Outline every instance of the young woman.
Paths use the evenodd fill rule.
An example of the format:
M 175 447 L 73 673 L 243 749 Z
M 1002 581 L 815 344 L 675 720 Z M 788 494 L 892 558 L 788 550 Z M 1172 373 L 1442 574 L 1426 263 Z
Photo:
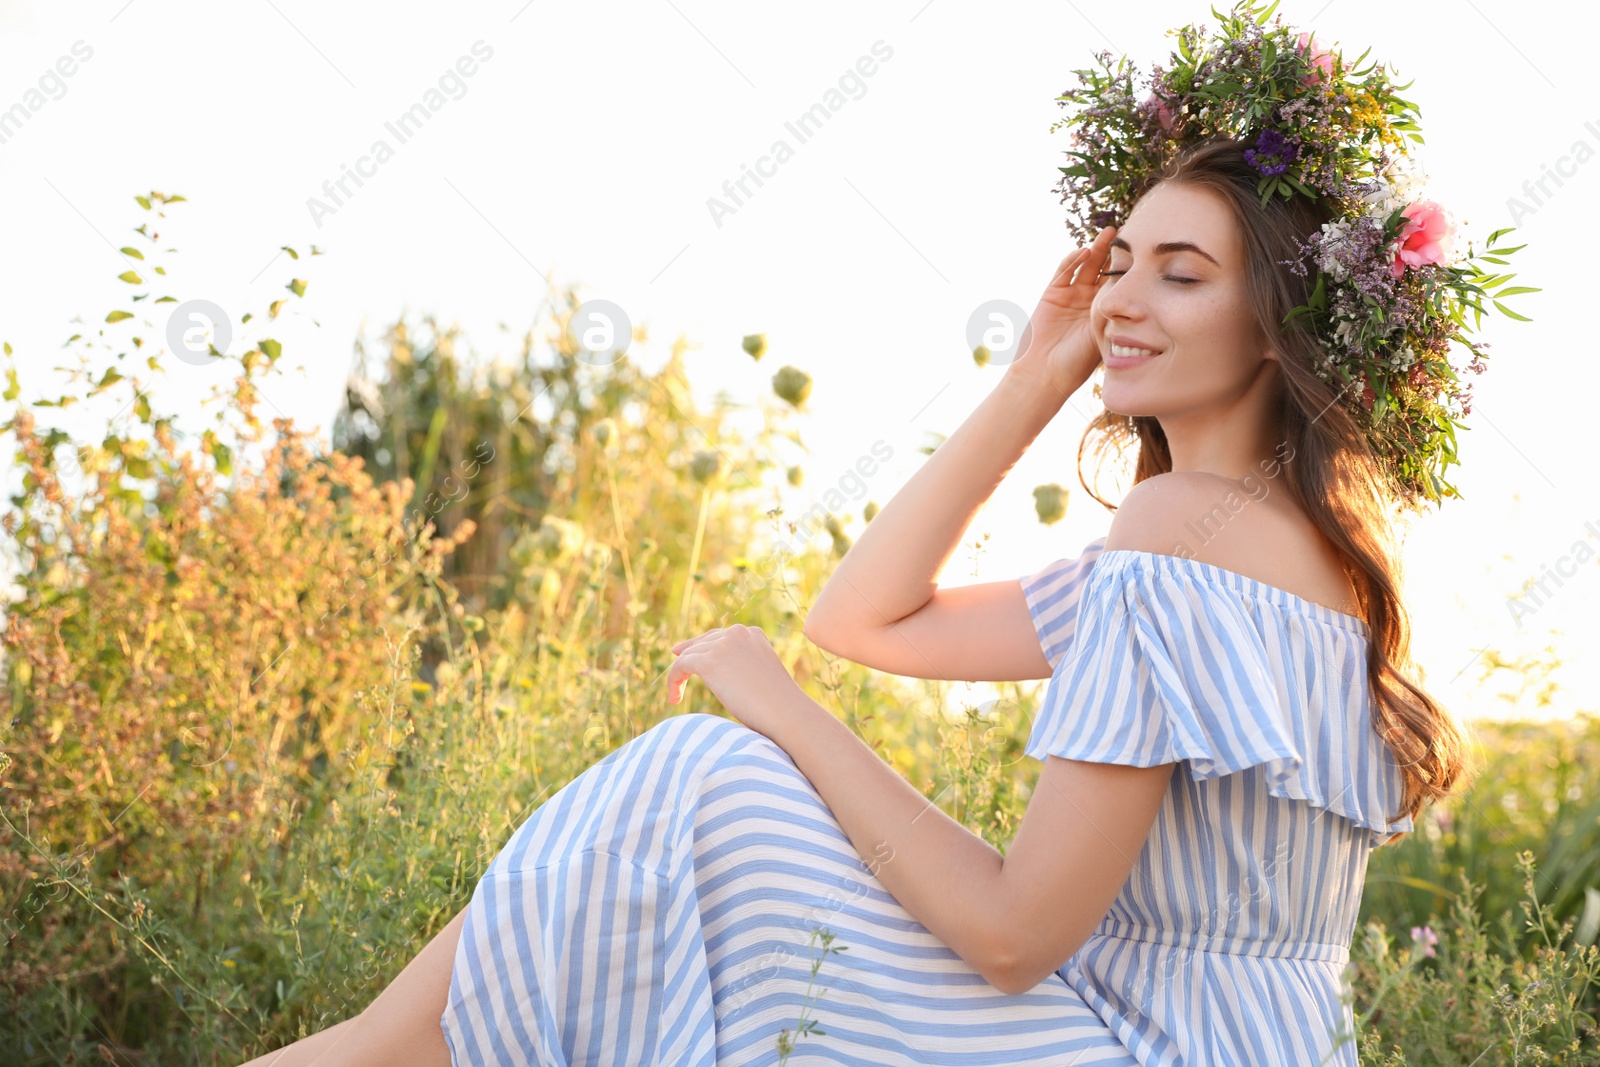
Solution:
M 805 633 L 820 646 L 886 672 L 951 680 L 1051 679 L 1026 750 L 1043 763 L 1024 820 L 1004 856 L 934 807 L 792 681 L 759 630 L 734 625 L 683 642 L 665 688 L 672 704 L 697 674 L 735 718 L 680 714 L 624 744 L 545 802 L 510 839 L 465 907 L 361 1015 L 251 1064 L 747 1064 L 776 1062 L 778 1031 L 797 1027 L 825 927 L 847 951 L 824 955 L 809 1015 L 821 1025 L 793 1055 L 849 1064 L 1356 1064 L 1343 977 L 1371 848 L 1408 829 L 1423 800 L 1446 793 L 1458 773 L 1460 739 L 1448 716 L 1394 671 L 1404 652 L 1403 613 L 1388 575 L 1374 469 L 1351 419 L 1312 372 L 1312 341 L 1275 330 L 1306 285 L 1280 264 L 1321 219 L 1312 203 L 1261 203 L 1243 144 L 1219 139 L 1184 153 L 1141 198 L 1125 223 L 1064 258 L 1032 317 L 1032 343 L 978 408 L 866 527 L 815 603 Z M 1102 539 L 1021 579 L 940 590 L 931 582 L 977 510 L 1060 407 L 1104 364 L 1104 413 L 1094 427 L 1138 438 L 1137 477 Z
M 1456 495 L 1439 475 L 1455 458 L 1453 428 L 1471 406 L 1449 353 L 1460 344 L 1484 370 L 1464 312 L 1511 278 L 1492 233 L 1482 266 L 1455 262 L 1449 214 L 1417 191 L 1405 154 L 1419 122 L 1382 67 L 1355 65 L 1270 18 L 1276 1 L 1239 0 L 1215 35 L 1190 25 L 1139 101 L 1130 71 L 1105 53 L 1060 100 L 1080 105 L 1062 186 L 1081 247 L 1063 260 L 1031 317 L 1025 348 L 990 394 L 863 531 L 812 607 L 805 634 L 822 647 L 883 671 L 951 681 L 1049 678 L 1025 750 L 1042 765 L 1021 825 L 1004 854 L 943 814 L 794 682 L 759 629 L 734 625 L 679 642 L 665 686 L 669 704 L 697 676 L 729 713 L 672 716 L 589 767 L 534 812 L 493 860 L 467 905 L 360 1016 L 252 1063 L 291 1065 L 774 1064 L 783 1030 L 804 1033 L 795 1057 L 848 1065 L 1357 1065 L 1345 971 L 1371 849 L 1410 831 L 1424 804 L 1449 796 L 1468 774 L 1461 727 L 1401 672 L 1409 663 L 1408 620 L 1396 590 L 1390 507 Z M 1020 579 L 939 590 L 932 582 L 983 502 L 1062 406 L 1103 365 L 1102 411 L 1085 436 L 1134 449 L 1134 480 L 1101 539 Z

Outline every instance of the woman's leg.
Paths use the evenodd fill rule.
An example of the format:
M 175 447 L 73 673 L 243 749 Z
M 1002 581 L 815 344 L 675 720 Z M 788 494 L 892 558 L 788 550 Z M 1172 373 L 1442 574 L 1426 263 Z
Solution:
M 248 1062 L 241 1067 L 374 1067 L 452 1067 L 440 1022 L 446 1006 L 455 954 L 465 914 L 464 908 L 436 935 L 366 1009 L 353 1018 Z

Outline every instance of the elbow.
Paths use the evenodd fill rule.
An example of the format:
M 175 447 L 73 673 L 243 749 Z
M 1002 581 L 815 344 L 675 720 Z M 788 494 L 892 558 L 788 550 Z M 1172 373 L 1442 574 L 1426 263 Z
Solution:
M 814 607 L 807 615 L 802 627 L 803 636 L 815 646 L 835 655 L 844 655 L 838 642 L 828 632 L 825 616 L 820 616 Z
M 1008 938 L 1003 931 L 994 931 L 989 938 L 992 948 L 988 959 L 984 961 L 983 975 L 992 987 L 1007 995 L 1018 995 L 1032 989 L 1041 979 L 1030 981 L 1031 965 L 1013 940 Z
M 994 988 L 1008 995 L 1020 995 L 1030 991 L 1056 973 L 1077 950 L 1075 949 L 1061 961 L 1041 959 L 1037 942 L 1010 948 L 989 961 L 985 977 Z
M 1009 996 L 1020 995 L 1034 988 L 1043 978 L 1030 979 L 1014 961 L 1008 959 L 990 965 L 985 976 L 990 985 L 1000 992 Z

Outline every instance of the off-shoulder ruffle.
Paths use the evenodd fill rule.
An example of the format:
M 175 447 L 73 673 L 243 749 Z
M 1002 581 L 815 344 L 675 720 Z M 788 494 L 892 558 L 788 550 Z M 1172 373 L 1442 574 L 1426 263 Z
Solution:
M 1089 543 L 1077 556 L 1058 559 L 1019 580 L 1041 648 L 1050 667 L 1056 668 L 1069 647 L 1075 631 L 1083 589 L 1095 563 L 1103 549 L 1106 538 L 1102 536 Z
M 1234 571 L 1182 557 L 1130 550 L 1100 551 L 1081 589 L 1072 639 L 1047 687 L 1025 752 L 1041 761 L 1049 756 L 1141 766 L 1186 760 L 1195 779 L 1216 778 L 1259 765 L 1265 768 L 1270 796 L 1307 801 L 1377 833 L 1375 844 L 1413 828 L 1411 817 L 1387 821 L 1400 807 L 1404 782 L 1398 762 L 1372 726 L 1365 659 L 1368 628 L 1364 621 Z

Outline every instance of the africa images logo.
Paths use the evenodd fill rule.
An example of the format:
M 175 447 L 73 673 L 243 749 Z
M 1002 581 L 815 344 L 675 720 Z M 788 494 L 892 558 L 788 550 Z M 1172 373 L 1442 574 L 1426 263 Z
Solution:
M 451 100 L 458 100 L 466 95 L 468 88 L 465 80 L 477 73 L 479 62 L 486 63 L 494 54 L 493 48 L 480 39 L 472 44 L 469 55 L 461 55 L 452 67 L 438 77 L 436 86 L 429 87 L 418 102 L 384 125 L 398 145 L 403 145 L 417 134 L 429 120 Z M 376 177 L 378 165 L 386 163 L 396 155 L 396 147 L 382 136 L 372 143 L 369 152 L 356 160 L 354 168 L 341 164 L 342 172 L 338 178 L 326 180 L 321 188 L 326 200 L 314 196 L 307 198 L 307 207 L 317 227 L 321 228 L 325 216 L 335 214 L 354 193 L 346 185 L 353 182 L 358 189 L 364 185 L 363 179 Z

